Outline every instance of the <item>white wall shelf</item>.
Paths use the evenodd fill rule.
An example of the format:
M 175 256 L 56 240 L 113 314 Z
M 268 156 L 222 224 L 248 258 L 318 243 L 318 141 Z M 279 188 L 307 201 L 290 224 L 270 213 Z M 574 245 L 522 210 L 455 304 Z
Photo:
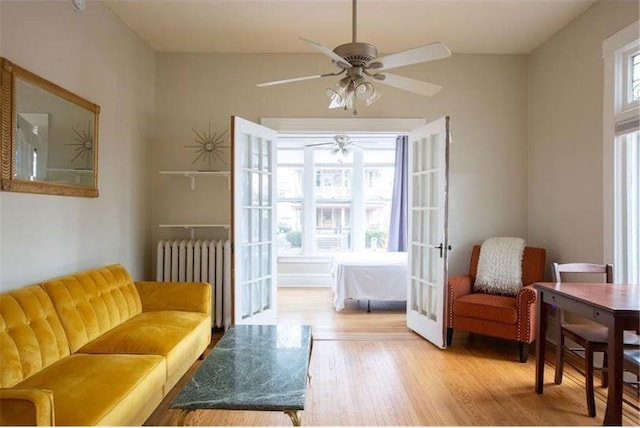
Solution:
M 190 179 L 190 186 L 191 190 L 195 190 L 195 185 L 196 177 L 226 177 L 227 181 L 228 189 L 230 189 L 230 171 L 159 171 L 159 174 L 164 175 L 176 175 L 183 176 Z

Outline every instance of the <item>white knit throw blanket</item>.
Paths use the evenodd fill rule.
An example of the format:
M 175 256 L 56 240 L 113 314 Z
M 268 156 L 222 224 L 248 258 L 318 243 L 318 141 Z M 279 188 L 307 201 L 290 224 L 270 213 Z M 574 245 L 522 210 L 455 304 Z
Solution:
M 502 237 L 488 239 L 483 242 L 480 252 L 474 290 L 486 293 L 515 296 L 522 285 L 522 257 L 525 245 L 525 241 L 520 238 Z

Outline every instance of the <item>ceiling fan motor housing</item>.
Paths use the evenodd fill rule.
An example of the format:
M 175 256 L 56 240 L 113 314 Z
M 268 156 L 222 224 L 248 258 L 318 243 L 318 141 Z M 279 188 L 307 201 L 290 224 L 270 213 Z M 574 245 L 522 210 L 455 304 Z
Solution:
M 343 44 L 334 49 L 334 53 L 335 53 L 347 61 L 352 65 L 356 67 L 365 67 L 369 62 L 377 57 L 377 50 L 375 46 L 368 43 L 353 42 L 349 43 Z

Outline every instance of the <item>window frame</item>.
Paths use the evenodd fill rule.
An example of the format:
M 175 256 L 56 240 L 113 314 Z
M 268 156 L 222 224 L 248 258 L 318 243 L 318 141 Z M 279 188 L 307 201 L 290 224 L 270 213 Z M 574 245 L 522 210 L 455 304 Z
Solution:
M 279 141 L 277 150 L 304 150 L 304 159 L 302 167 L 304 172 L 302 196 L 302 251 L 301 255 L 291 254 L 278 254 L 279 258 L 293 259 L 297 258 L 330 257 L 330 253 L 317 252 L 315 229 L 318 227 L 317 210 L 327 199 L 318 200 L 316 190 L 317 168 L 347 168 L 351 170 L 351 196 L 348 200 L 350 209 L 350 248 L 340 251 L 361 251 L 365 249 L 365 217 L 366 201 L 364 195 L 365 180 L 364 175 L 365 168 L 386 167 L 395 167 L 395 155 L 393 161 L 364 163 L 364 151 L 369 146 L 358 147 L 352 149 L 351 161 L 342 163 L 321 161 L 316 163 L 314 157 L 314 147 L 306 147 L 310 137 L 301 135 L 289 135 Z M 384 141 L 376 150 L 386 150 L 395 152 L 395 134 L 376 134 L 358 133 L 358 135 L 352 134 L 355 138 L 377 138 Z M 277 163 L 277 167 L 290 167 L 295 165 L 289 163 Z M 276 202 L 287 202 L 291 199 L 278 197 Z M 319 135 L 315 134 L 312 138 L 317 139 Z M 337 202 L 345 202 L 343 199 Z M 326 139 L 326 135 L 322 138 Z
M 614 264 L 614 281 L 618 283 L 627 282 L 626 265 L 627 242 L 625 216 L 626 196 L 629 192 L 624 175 L 624 165 L 622 158 L 621 141 L 626 138 L 622 133 L 616 131 L 616 125 L 632 122 L 640 116 L 640 100 L 629 100 L 633 93 L 631 57 L 640 52 L 640 26 L 638 20 L 607 39 L 603 43 L 604 74 L 603 109 L 603 252 L 605 262 Z

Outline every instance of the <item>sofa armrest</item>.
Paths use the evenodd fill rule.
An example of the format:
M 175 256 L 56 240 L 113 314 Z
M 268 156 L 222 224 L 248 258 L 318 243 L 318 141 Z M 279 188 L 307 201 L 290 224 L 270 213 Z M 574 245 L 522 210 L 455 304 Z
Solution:
M 516 297 L 516 307 L 518 319 L 517 322 L 517 340 L 523 342 L 530 343 L 535 340 L 536 328 L 536 316 L 537 292 L 532 284 L 521 288 Z
M 170 282 L 141 281 L 134 282 L 140 297 L 143 312 L 163 310 L 169 310 L 198 312 L 210 314 L 212 301 L 212 288 L 210 284 L 202 282 Z
M 53 400 L 53 392 L 49 390 L 30 388 L 2 388 L 0 391 L 0 425 L 4 425 L 15 426 L 19 425 L 38 426 L 54 426 L 55 422 Z

